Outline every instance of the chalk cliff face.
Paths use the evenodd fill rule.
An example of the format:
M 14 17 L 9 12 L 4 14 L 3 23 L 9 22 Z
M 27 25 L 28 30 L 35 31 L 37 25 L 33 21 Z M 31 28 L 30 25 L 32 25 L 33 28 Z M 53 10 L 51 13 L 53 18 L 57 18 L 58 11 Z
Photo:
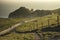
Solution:
M 9 14 L 8 18 L 17 18 L 28 17 L 30 13 L 29 9 L 28 9 L 24 7 L 20 7 L 20 8 Z

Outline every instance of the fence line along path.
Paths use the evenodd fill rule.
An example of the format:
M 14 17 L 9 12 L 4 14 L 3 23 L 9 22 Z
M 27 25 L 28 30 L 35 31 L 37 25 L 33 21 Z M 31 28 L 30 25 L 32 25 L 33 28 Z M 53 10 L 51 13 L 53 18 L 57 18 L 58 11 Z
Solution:
M 40 18 L 34 18 L 34 19 L 23 21 L 16 24 L 7 29 L 0 32 L 0 35 L 4 35 L 4 34 L 8 33 L 20 25 L 30 22 L 33 22 L 38 20 Z M 57 18 L 57 24 L 59 24 L 59 19 L 58 21 L 59 17 L 58 15 Z M 48 20 L 48 22 L 49 22 L 49 21 Z M 48 23 L 48 25 L 49 25 L 49 24 Z

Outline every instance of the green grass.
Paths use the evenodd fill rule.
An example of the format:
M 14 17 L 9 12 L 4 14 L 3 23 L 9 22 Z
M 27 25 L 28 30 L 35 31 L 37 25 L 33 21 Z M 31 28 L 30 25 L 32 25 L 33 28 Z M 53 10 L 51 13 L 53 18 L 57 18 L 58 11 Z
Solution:
M 57 16 L 56 18 L 57 14 L 56 14 L 54 15 L 51 16 L 51 15 L 40 17 L 36 17 L 37 21 L 38 22 L 29 22 L 24 24 L 17 27 L 16 30 L 19 31 L 24 32 L 25 31 L 29 31 L 37 29 L 41 30 L 40 29 L 43 27 L 41 26 L 46 26 L 47 28 L 48 23 L 48 19 L 50 19 L 50 23 L 49 21 L 50 25 L 52 24 L 56 24 L 57 22 L 56 23 L 57 19 L 56 20 Z M 0 36 L 0 40 L 35 40 L 35 34 L 33 33 L 20 34 L 14 33 L 16 32 L 10 32 L 12 33 L 5 36 Z M 19 18 L 13 18 L 15 19 L 11 18 L 0 18 L 0 31 L 4 30 L 12 26 L 13 25 L 22 21 L 33 19 L 34 18 L 21 18 L 23 19 Z M 60 33 L 54 32 L 43 32 L 46 36 L 45 35 L 46 38 L 44 39 L 49 40 L 47 39 L 48 37 L 47 38 L 48 34 L 49 33 L 53 35 L 60 34 Z M 60 16 L 59 15 L 59 17 L 60 17 Z
M 48 27 L 48 19 L 51 19 L 49 21 L 49 25 L 56 24 L 57 26 L 57 17 L 58 15 L 52 15 L 51 18 L 48 18 L 48 16 L 40 17 L 35 18 L 37 19 L 37 22 L 29 22 L 20 26 L 19 26 L 15 29 L 22 32 L 23 31 L 29 31 L 37 29 L 41 29 L 43 27 L 41 26 Z M 60 20 L 59 21 L 60 23 Z M 52 27 L 53 27 L 53 26 L 52 25 Z M 59 16 L 59 17 L 60 17 L 60 16 Z
M 4 30 L 8 28 L 17 23 L 21 20 L 19 19 L 15 19 L 9 18 L 11 19 L 7 18 L 1 18 L 0 21 L 0 31 Z
M 34 34 L 33 33 L 25 34 L 17 34 L 12 32 L 11 34 L 1 37 L 0 36 L 0 40 L 25 40 L 23 39 L 28 40 L 34 40 Z

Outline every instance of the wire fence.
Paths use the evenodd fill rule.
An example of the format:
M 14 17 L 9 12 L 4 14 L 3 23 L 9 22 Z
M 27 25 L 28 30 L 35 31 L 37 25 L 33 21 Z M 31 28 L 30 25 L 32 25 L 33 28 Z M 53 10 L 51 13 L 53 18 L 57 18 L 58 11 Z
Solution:
M 27 24 L 23 25 L 23 27 L 21 27 L 22 28 L 22 30 L 24 30 L 24 31 L 20 31 L 21 29 L 19 30 L 14 29 L 14 32 L 19 34 L 27 34 L 28 33 L 28 34 L 34 34 L 34 40 L 58 40 L 60 38 L 60 35 L 59 36 L 52 32 L 49 32 L 47 33 L 47 32 L 43 32 L 43 31 L 41 31 L 43 28 L 47 28 L 47 27 L 59 27 L 60 26 L 60 16 L 56 16 L 56 18 L 51 18 L 51 17 L 48 17 L 48 19 L 46 20 L 44 18 L 41 18 L 39 20 L 36 20 L 31 23 L 30 23 L 30 25 L 27 25 Z M 31 38 L 26 38 L 25 36 L 23 37 L 24 40 L 33 40 L 32 37 Z M 56 35 L 56 36 L 55 36 Z M 57 36 L 57 37 L 56 37 Z
M 30 31 L 36 29 L 40 29 L 41 31 L 42 28 L 51 27 L 55 27 L 60 25 L 60 20 L 59 16 L 55 16 L 57 17 L 55 19 L 49 18 L 48 19 L 44 21 L 40 21 L 40 19 L 38 20 L 33 21 L 32 23 L 28 23 L 24 25 L 23 24 L 22 30 L 25 29 L 28 31 L 30 30 Z M 27 29 L 28 27 L 28 30 Z
M 29 25 L 31 28 L 29 29 L 29 31 L 22 32 L 22 33 L 35 33 L 35 39 L 34 40 L 46 40 L 47 39 L 47 40 L 58 40 L 60 38 L 60 36 L 59 37 L 58 36 L 57 37 L 53 36 L 53 34 L 50 34 L 53 33 L 52 31 L 51 33 L 48 32 L 47 34 L 45 34 L 45 32 L 42 32 L 42 31 L 38 31 L 41 30 L 42 28 L 46 28 L 46 27 L 59 27 L 60 26 L 60 17 L 58 16 L 56 17 L 56 19 L 51 19 L 50 17 L 47 21 L 46 23 L 47 23 L 47 25 L 45 25 L 45 23 L 41 22 L 41 25 L 39 25 L 39 23 L 38 23 L 39 21 L 36 20 L 35 21 L 33 21 L 33 26 L 32 26 L 32 24 L 31 25 Z M 21 33 L 21 32 L 15 30 L 15 32 L 17 32 L 17 33 Z M 24 40 L 28 40 L 27 38 L 24 38 Z M 47 38 L 45 38 L 46 37 L 46 35 L 48 35 Z M 26 27 L 27 25 L 23 26 Z M 36 29 L 36 30 L 33 30 L 33 29 Z M 33 26 L 35 26 L 33 27 Z M 39 36 L 37 37 L 37 36 Z M 32 26 L 32 27 L 31 26 Z M 40 27 L 41 26 L 41 27 Z

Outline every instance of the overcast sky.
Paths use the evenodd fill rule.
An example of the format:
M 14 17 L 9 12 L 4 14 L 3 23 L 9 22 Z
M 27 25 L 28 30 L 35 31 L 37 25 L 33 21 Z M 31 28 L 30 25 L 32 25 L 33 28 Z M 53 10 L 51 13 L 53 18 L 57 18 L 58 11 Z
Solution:
M 0 0 L 0 18 L 3 17 L 3 18 L 7 18 L 9 14 L 10 13 L 15 10 L 21 7 L 22 6 L 27 7 L 25 8 L 33 9 L 31 8 L 35 9 L 39 9 L 50 10 L 60 8 L 60 1 L 58 0 Z

